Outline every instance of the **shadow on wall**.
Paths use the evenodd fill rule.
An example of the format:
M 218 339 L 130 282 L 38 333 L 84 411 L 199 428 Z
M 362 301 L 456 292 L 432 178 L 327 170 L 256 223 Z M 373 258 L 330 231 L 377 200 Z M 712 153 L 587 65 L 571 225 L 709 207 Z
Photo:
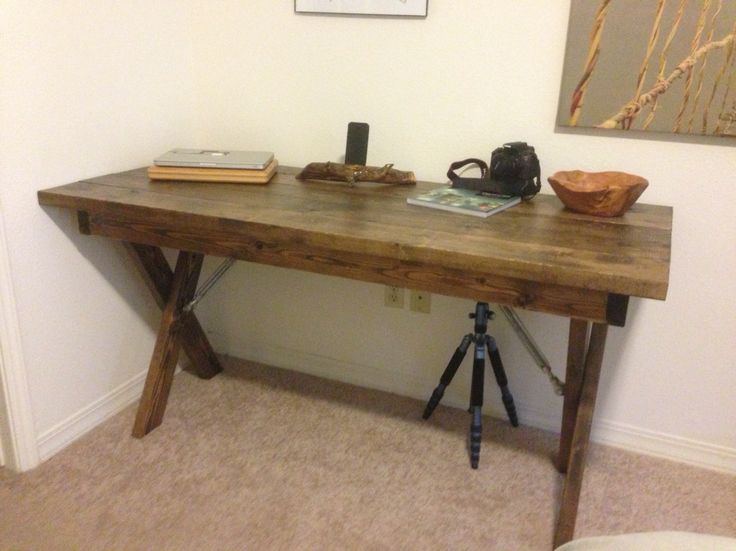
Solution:
M 142 320 L 155 331 L 158 327 L 160 320 L 160 310 L 155 303 L 139 274 L 128 258 L 128 254 L 121 242 L 104 237 L 84 235 L 79 232 L 75 216 L 70 216 L 69 210 L 43 206 L 41 207 L 48 216 L 74 245 L 81 255 L 85 258 Z M 84 296 L 79 298 L 84 301 Z
M 635 372 L 641 367 L 622 361 L 622 354 L 629 345 L 630 336 L 635 333 L 640 320 L 641 299 L 632 298 L 629 302 L 625 327 L 609 327 L 604 355 L 598 395 L 596 403 L 596 412 L 607 408 L 607 404 L 617 399 L 611 393 L 602 389 L 609 389 L 617 384 L 617 379 L 621 378 L 628 372 Z

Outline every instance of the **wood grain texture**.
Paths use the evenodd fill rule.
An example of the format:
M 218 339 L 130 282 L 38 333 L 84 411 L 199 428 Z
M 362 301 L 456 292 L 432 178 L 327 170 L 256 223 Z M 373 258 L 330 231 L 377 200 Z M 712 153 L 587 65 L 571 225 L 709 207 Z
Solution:
M 643 177 L 622 172 L 609 171 L 593 173 L 576 170 L 557 172 L 547 179 L 556 194 L 565 205 L 573 211 L 606 217 L 621 216 L 633 205 L 648 186 L 648 181 Z
M 573 538 L 581 490 L 586 457 L 593 417 L 607 333 L 608 325 L 595 323 L 592 327 L 589 344 L 587 349 L 582 380 L 570 447 L 569 456 L 554 541 L 554 549 Z
M 161 424 L 173 379 L 181 342 L 180 334 L 182 316 L 189 316 L 182 312 L 182 308 L 194 295 L 203 260 L 203 255 L 183 251 L 179 254 L 168 298 L 162 316 L 155 345 L 132 433 L 134 437 L 141 438 Z
M 274 229 L 263 230 L 258 227 L 247 234 L 241 232 L 210 234 L 207 241 L 196 228 L 179 230 L 174 235 L 163 231 L 154 223 L 141 223 L 119 216 L 111 217 L 102 214 L 89 216 L 88 227 L 91 234 L 142 243 L 154 243 L 162 246 L 211 254 L 255 262 L 372 282 L 424 290 L 430 292 L 516 306 L 522 308 L 601 321 L 608 320 L 610 295 L 600 291 L 581 290 L 557 285 L 536 283 L 521 279 L 494 276 L 482 271 L 453 269 L 427 262 L 403 262 L 386 257 L 355 252 L 335 251 L 328 248 L 310 246 L 301 241 L 298 234 Z
M 160 248 L 154 246 L 123 242 L 133 262 L 160 308 L 164 309 L 169 295 L 174 275 Z M 199 378 L 207 379 L 211 378 L 222 371 L 222 367 L 203 330 L 195 315 L 192 313 L 182 319 L 181 334 L 181 344 Z
M 382 167 L 369 166 L 353 164 L 345 164 L 329 162 L 316 162 L 309 164 L 296 175 L 297 180 L 323 180 L 348 182 L 352 184 L 359 182 L 378 182 L 382 183 L 412 185 L 417 183 L 413 172 L 401 171 L 393 168 L 393 164 L 388 164 Z
M 142 169 L 100 177 L 38 192 L 41 204 L 87 211 L 91 232 L 150 245 L 165 246 L 384 283 L 404 282 L 425 290 L 492 301 L 598 321 L 607 320 L 608 294 L 665 299 L 668 283 L 672 210 L 666 207 L 637 204 L 621 218 L 599 218 L 567 211 L 556 197 L 543 195 L 496 216 L 482 219 L 406 205 L 406 196 L 437 187 L 434 183 L 421 182 L 414 188 L 365 183 L 358 186 L 312 181 L 303 183 L 294 177 L 298 169 L 282 167 L 268 186 L 225 186 L 216 184 L 151 182 Z M 545 303 L 548 289 L 563 290 L 552 306 Z M 577 303 L 597 303 L 593 314 Z
M 557 464 L 558 472 L 566 473 L 572 446 L 572 440 L 582 387 L 585 357 L 589 327 L 589 323 L 583 320 L 571 319 L 569 333 L 564 395 L 564 401 L 559 450 Z

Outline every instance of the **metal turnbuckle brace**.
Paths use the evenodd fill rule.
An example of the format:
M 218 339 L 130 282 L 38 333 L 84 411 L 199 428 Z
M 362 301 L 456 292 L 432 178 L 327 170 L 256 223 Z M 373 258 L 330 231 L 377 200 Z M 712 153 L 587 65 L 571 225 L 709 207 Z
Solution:
M 564 383 L 553 373 L 549 362 L 515 311 L 511 307 L 499 305 L 499 308 L 526 348 L 529 353 L 542 371 L 546 374 L 553 387 L 555 394 L 560 395 L 564 395 Z
M 196 306 L 215 284 L 228 270 L 235 263 L 236 259 L 232 258 L 228 258 L 217 267 L 210 276 L 196 292 L 191 301 L 185 305 L 182 309 L 183 312 L 191 312 Z

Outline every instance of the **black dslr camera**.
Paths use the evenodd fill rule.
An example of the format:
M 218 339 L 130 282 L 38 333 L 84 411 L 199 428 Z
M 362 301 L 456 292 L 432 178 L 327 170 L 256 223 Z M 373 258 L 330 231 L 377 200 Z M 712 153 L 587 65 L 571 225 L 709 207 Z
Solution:
M 541 189 L 540 172 L 540 163 L 533 147 L 524 142 L 509 142 L 491 152 L 490 169 L 484 161 L 472 158 L 452 163 L 447 175 L 452 183 L 452 187 L 475 190 L 494 194 L 519 196 L 525 199 L 531 199 Z M 473 163 L 481 168 L 481 178 L 462 178 L 455 171 Z

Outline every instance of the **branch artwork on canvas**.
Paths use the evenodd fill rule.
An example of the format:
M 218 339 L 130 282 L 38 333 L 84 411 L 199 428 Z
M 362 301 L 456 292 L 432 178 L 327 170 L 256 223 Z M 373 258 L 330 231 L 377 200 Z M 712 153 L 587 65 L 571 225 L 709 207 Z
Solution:
M 723 0 L 573 0 L 557 123 L 562 126 L 651 131 L 717 136 L 736 137 L 736 1 Z

